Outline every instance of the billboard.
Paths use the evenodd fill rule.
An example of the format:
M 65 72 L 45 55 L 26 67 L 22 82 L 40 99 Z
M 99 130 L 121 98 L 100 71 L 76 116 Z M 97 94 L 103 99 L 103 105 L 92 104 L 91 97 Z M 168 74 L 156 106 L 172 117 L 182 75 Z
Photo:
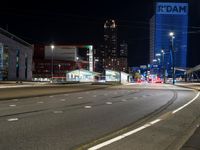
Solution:
M 188 13 L 188 4 L 186 3 L 157 3 L 156 9 L 156 13 L 158 14 L 162 14 L 175 15 L 187 15 Z
M 76 61 L 77 55 L 77 48 L 74 46 L 55 46 L 55 47 L 52 52 L 51 46 L 45 46 L 45 59 L 51 59 L 53 54 L 53 58 L 57 60 L 70 61 Z

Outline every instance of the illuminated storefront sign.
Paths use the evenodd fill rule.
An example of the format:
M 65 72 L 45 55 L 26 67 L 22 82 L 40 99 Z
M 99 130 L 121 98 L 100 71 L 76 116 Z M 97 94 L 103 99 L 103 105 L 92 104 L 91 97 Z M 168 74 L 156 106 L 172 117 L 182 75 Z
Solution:
M 164 14 L 179 15 L 187 15 L 188 13 L 188 4 L 186 3 L 157 3 L 157 9 L 156 7 L 157 11 L 157 14 Z

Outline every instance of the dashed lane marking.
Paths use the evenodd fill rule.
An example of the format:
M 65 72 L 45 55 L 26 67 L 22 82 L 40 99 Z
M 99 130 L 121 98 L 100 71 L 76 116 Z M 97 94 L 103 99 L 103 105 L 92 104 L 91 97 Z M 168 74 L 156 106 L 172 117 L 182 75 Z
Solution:
M 20 119 L 16 118 L 10 118 L 6 120 L 10 122 L 17 121 Z
M 106 102 L 107 105 L 111 105 L 113 103 L 111 102 Z
M 42 101 L 40 101 L 36 103 L 40 104 L 43 104 L 45 102 Z
M 14 104 L 12 104 L 8 106 L 12 107 L 16 107 L 16 105 Z
M 84 108 L 88 109 L 92 108 L 92 106 L 84 106 Z
M 84 97 L 78 97 L 78 99 L 82 99 Z

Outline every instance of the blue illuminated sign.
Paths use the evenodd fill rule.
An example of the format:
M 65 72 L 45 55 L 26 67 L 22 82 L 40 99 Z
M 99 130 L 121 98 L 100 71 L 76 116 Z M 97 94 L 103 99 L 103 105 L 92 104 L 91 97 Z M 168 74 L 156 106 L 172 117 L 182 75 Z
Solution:
M 156 10 L 157 14 L 166 14 L 171 15 L 169 14 L 174 15 L 187 15 L 188 13 L 188 4 L 186 3 L 157 3 L 157 5 Z

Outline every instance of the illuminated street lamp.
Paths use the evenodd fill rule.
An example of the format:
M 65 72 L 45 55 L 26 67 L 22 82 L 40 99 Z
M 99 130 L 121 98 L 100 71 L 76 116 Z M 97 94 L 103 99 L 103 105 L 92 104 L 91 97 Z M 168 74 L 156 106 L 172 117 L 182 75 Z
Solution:
M 169 35 L 171 39 L 171 43 L 172 57 L 172 72 L 173 80 L 173 84 L 175 84 L 175 70 L 174 67 L 175 69 L 175 65 L 174 62 L 175 64 L 174 57 L 174 40 L 175 36 L 174 32 L 170 32 Z
M 156 53 L 156 57 L 160 57 L 162 55 L 160 53 Z
M 164 57 L 165 53 L 163 49 L 161 51 L 162 57 L 162 61 L 163 69 L 163 73 L 164 83 L 166 83 L 166 79 L 165 70 L 165 62 Z
M 153 59 L 153 62 L 157 62 L 157 59 Z
M 51 45 L 52 55 L 52 61 L 51 66 L 51 70 L 52 82 L 53 80 L 53 51 L 55 47 L 54 45 Z
M 61 64 L 58 64 L 59 70 L 59 74 L 60 76 L 60 72 Z

